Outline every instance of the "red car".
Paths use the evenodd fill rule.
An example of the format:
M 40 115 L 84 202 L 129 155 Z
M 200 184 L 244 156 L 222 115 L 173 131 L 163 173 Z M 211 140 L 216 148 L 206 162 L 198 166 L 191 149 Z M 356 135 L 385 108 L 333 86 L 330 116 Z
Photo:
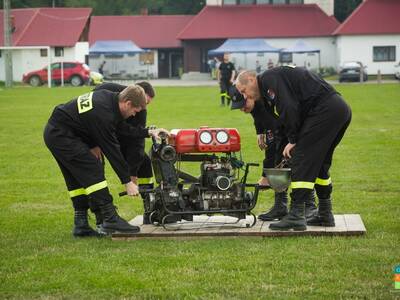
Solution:
M 86 64 L 78 62 L 63 62 L 63 74 L 65 83 L 70 83 L 74 86 L 79 86 L 85 83 L 88 83 L 90 78 L 90 68 Z M 38 86 L 48 81 L 48 71 L 47 66 L 42 69 L 23 74 L 23 82 L 28 83 L 32 86 Z M 51 63 L 51 73 L 52 81 L 56 83 L 61 83 L 61 62 Z

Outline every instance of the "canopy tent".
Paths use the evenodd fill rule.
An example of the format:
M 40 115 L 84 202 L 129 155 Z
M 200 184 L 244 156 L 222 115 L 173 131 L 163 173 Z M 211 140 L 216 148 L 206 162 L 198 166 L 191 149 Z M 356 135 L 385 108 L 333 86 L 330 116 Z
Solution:
M 214 55 L 226 53 L 241 53 L 245 55 L 244 60 L 245 58 L 245 68 L 247 68 L 247 53 L 279 53 L 281 49 L 273 47 L 267 43 L 264 39 L 258 39 L 227 39 L 220 47 L 208 51 L 208 55 Z
M 91 46 L 89 50 L 89 54 L 110 54 L 119 55 L 128 54 L 141 53 L 146 51 L 140 48 L 136 45 L 136 44 L 129 40 L 100 40 L 102 41 L 97 41 Z
M 321 68 L 320 53 L 320 49 L 312 47 L 306 43 L 302 40 L 297 40 L 293 46 L 288 48 L 283 49 L 281 52 L 284 53 L 296 53 L 300 54 L 309 53 L 318 53 L 318 59 L 319 69 Z
M 227 53 L 246 53 L 269 52 L 276 53 L 280 51 L 280 49 L 271 46 L 263 39 L 227 39 L 221 46 L 215 49 L 208 51 L 208 54 L 211 55 Z

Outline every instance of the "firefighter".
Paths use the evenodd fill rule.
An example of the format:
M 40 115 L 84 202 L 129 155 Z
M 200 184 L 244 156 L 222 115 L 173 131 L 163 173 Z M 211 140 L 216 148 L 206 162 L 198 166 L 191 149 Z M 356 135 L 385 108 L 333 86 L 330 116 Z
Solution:
M 242 112 L 251 114 L 254 120 L 254 124 L 257 135 L 257 143 L 260 149 L 265 151 L 265 157 L 263 161 L 263 168 L 273 168 L 282 161 L 282 154 L 283 148 L 288 140 L 279 133 L 283 130 L 278 129 L 276 117 L 268 112 L 269 107 L 265 105 L 264 101 L 256 101 L 250 98 L 245 99 L 239 92 L 234 85 L 230 90 L 230 94 L 232 101 L 231 109 L 240 109 Z M 271 221 L 283 218 L 288 213 L 287 206 L 288 199 L 286 191 L 274 194 L 274 204 L 269 210 L 264 213 L 259 215 L 258 218 L 263 221 Z M 314 190 L 306 201 L 305 210 L 306 219 L 309 219 L 315 216 L 317 212 Z M 270 186 L 263 170 L 261 177 L 257 183 L 261 186 Z
M 138 196 L 138 186 L 130 180 L 128 167 L 121 153 L 116 136 L 116 126 L 126 126 L 128 130 L 136 130 L 122 121 L 146 108 L 146 99 L 143 89 L 135 84 L 126 88 L 119 94 L 104 90 L 91 92 L 80 96 L 64 104 L 56 106 L 44 130 L 44 141 L 58 163 L 64 177 L 74 209 L 74 223 L 73 236 L 95 236 L 99 234 L 88 225 L 88 216 L 89 202 L 93 201 L 100 210 L 102 217 L 102 232 L 111 233 L 115 231 L 132 232 L 139 232 L 139 227 L 131 225 L 118 215 L 105 179 L 103 165 L 90 150 L 90 145 L 97 144 L 110 162 L 129 196 Z M 146 130 L 147 135 L 157 136 L 161 130 Z
M 351 109 L 334 88 L 317 75 L 303 68 L 284 66 L 271 69 L 258 76 L 253 71 L 245 71 L 238 75 L 237 88 L 245 97 L 256 100 L 263 98 L 265 103 L 278 118 L 278 122 L 282 124 L 288 142 L 283 151 L 283 156 L 291 159 L 291 186 L 292 190 L 291 197 L 291 206 L 289 214 L 279 222 L 270 224 L 270 228 L 274 230 L 306 230 L 306 224 L 316 226 L 335 226 L 331 203 L 332 184 L 329 172 L 333 154 L 335 148 L 341 140 L 351 120 Z M 306 222 L 304 214 L 306 200 L 314 188 L 319 199 L 318 215 Z
M 235 67 L 233 63 L 229 61 L 229 54 L 225 53 L 223 57 L 223 61 L 220 63 L 217 74 L 217 79 L 219 83 L 220 87 L 221 105 L 221 106 L 225 106 L 225 99 L 227 100 L 227 104 L 229 107 L 230 103 L 230 98 L 228 92 L 234 81 L 236 74 L 236 72 Z
M 128 163 L 131 180 L 141 188 L 149 189 L 153 188 L 153 175 L 150 157 L 145 152 L 145 134 L 139 134 L 142 132 L 125 132 L 117 129 L 117 138 L 120 144 L 123 156 Z M 147 110 L 143 110 L 134 115 L 125 120 L 125 121 L 133 127 L 146 128 Z M 144 81 L 135 83 L 144 89 L 146 100 L 146 104 L 149 105 L 153 100 L 155 96 L 155 90 L 149 82 Z M 97 86 L 94 90 L 108 90 L 119 93 L 127 87 L 124 85 L 113 83 L 105 83 Z M 98 214 L 98 209 L 92 206 L 92 210 L 96 215 L 96 222 L 97 226 L 101 224 L 101 215 Z M 98 147 L 91 149 L 99 159 L 102 159 L 101 149 Z M 149 212 L 146 211 L 146 203 L 145 201 L 144 224 L 149 223 Z M 146 200 L 147 194 L 143 193 L 141 195 L 144 201 Z

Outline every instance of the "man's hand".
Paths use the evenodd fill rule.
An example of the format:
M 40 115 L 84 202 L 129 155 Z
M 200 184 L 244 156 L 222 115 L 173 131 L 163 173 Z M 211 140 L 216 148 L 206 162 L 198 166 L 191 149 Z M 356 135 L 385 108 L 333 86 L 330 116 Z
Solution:
M 283 151 L 283 157 L 287 158 L 291 158 L 292 157 L 290 151 L 291 153 L 291 151 L 295 146 L 297 144 L 294 144 L 288 143 L 285 147 Z
M 266 142 L 265 144 L 266 139 L 266 135 L 264 134 L 258 134 L 257 137 L 257 143 L 260 149 L 261 150 L 265 150 L 267 147 Z
M 128 196 L 138 196 L 139 194 L 139 189 L 137 185 L 131 181 L 125 184 L 126 190 Z
M 130 176 L 131 180 L 134 184 L 138 185 L 138 177 L 136 176 Z
M 103 154 L 100 148 L 101 147 L 96 146 L 96 147 L 90 149 L 90 151 L 95 157 L 101 161 L 103 161 Z
M 170 134 L 168 130 L 161 128 L 157 128 L 159 129 L 149 129 L 148 133 L 149 133 L 150 136 L 155 137 L 160 137 L 160 134 L 163 135 L 169 136 Z
M 267 177 L 262 176 L 258 181 L 258 185 L 261 186 L 270 186 L 270 184 L 267 178 Z

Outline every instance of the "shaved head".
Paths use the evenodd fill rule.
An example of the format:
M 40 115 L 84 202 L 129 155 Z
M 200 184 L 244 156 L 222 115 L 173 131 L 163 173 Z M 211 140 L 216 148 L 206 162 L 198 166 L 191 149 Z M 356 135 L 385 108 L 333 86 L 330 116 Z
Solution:
M 247 84 L 250 77 L 251 78 L 256 78 L 256 72 L 254 71 L 249 70 L 245 70 L 245 71 L 240 72 L 237 78 L 237 82 L 241 84 Z
M 245 99 L 251 99 L 255 101 L 260 99 L 260 93 L 257 80 L 257 76 L 255 71 L 246 70 L 239 73 L 239 74 L 236 81 L 236 86 L 239 92 L 243 95 Z

